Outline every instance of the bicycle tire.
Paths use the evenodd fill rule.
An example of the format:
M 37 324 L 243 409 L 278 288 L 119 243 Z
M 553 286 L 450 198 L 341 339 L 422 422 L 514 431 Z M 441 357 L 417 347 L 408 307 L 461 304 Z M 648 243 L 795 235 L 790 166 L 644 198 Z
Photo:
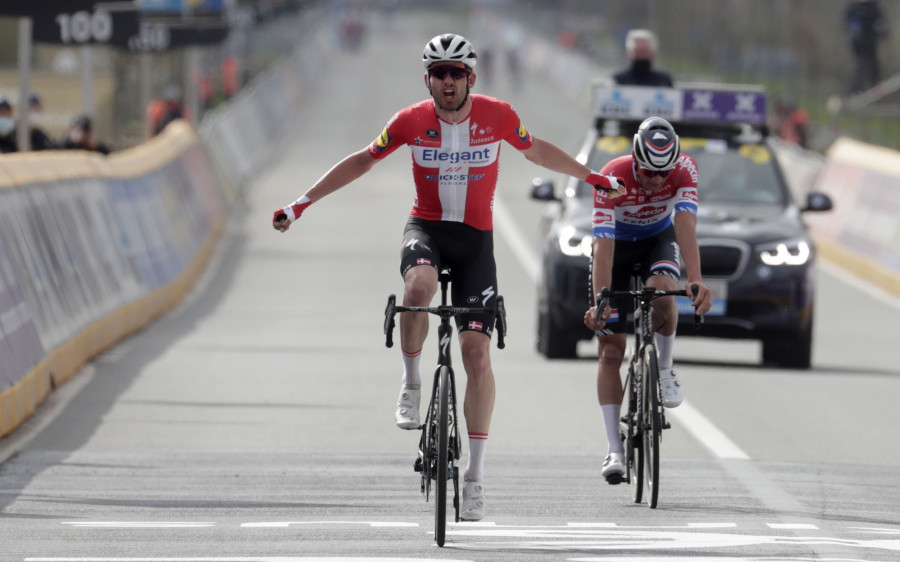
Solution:
M 659 490 L 660 444 L 662 428 L 662 418 L 660 409 L 659 378 L 658 360 L 654 345 L 647 345 L 644 349 L 644 404 L 646 408 L 646 424 L 644 430 L 644 447 L 648 497 L 647 501 L 650 508 L 657 508 Z
M 629 367 L 629 375 L 626 383 L 627 411 L 627 421 L 622 428 L 627 432 L 623 441 L 626 452 L 626 475 L 632 487 L 632 495 L 634 503 L 641 503 L 643 498 L 643 488 L 644 478 L 643 473 L 644 467 L 642 435 L 641 429 L 639 399 L 635 386 L 634 365 Z
M 424 494 L 426 502 L 430 501 L 432 483 L 435 479 L 435 464 L 437 456 L 437 443 L 436 445 L 438 405 L 437 400 L 439 378 L 436 372 L 432 388 L 432 394 L 428 406 L 420 446 L 420 457 L 422 461 L 422 493 Z
M 439 392 L 438 415 L 436 430 L 437 436 L 437 442 L 435 506 L 435 539 L 439 547 L 444 547 L 446 527 L 447 487 L 449 463 L 449 434 L 450 380 L 449 367 L 441 366 L 439 370 Z

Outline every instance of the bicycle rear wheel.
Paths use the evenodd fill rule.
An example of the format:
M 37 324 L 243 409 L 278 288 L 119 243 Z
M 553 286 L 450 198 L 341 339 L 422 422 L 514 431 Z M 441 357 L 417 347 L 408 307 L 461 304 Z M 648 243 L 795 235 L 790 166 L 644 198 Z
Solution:
M 647 345 L 644 350 L 644 383 L 643 388 L 645 415 L 645 422 L 643 436 L 643 442 L 645 457 L 648 494 L 648 504 L 650 508 L 657 508 L 659 486 L 660 442 L 662 427 L 662 419 L 659 392 L 659 371 L 656 351 L 654 345 Z
M 436 481 L 435 500 L 435 539 L 439 547 L 444 546 L 446 527 L 447 490 L 449 462 L 449 431 L 450 383 L 449 367 L 441 366 L 439 370 L 439 395 L 437 423 L 436 431 L 437 437 Z

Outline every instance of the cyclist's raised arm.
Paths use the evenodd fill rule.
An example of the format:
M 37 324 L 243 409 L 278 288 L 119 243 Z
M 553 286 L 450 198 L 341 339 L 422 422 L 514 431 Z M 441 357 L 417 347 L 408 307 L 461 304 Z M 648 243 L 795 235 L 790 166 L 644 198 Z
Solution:
M 349 184 L 369 171 L 377 161 L 367 147 L 349 155 L 335 165 L 329 170 L 301 197 L 289 205 L 275 211 L 273 215 L 273 227 L 277 230 L 284 232 L 290 228 L 290 224 L 299 218 L 303 211 L 313 203 Z
M 603 189 L 612 191 L 611 197 L 617 197 L 625 194 L 624 182 L 619 179 L 600 175 L 580 163 L 554 144 L 534 136 L 532 146 L 521 151 L 528 160 L 547 169 L 568 175 L 588 182 Z

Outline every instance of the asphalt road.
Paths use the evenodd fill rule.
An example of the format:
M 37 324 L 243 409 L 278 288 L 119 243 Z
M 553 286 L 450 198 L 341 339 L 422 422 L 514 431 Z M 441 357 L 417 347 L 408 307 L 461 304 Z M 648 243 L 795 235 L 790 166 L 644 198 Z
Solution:
M 357 183 L 314 205 L 286 235 L 270 228 L 271 211 L 294 199 L 335 161 L 372 141 L 395 110 L 426 96 L 417 57 L 425 40 L 446 29 L 439 21 L 418 18 L 385 26 L 391 49 L 341 54 L 321 76 L 320 94 L 303 109 L 296 132 L 249 191 L 204 282 L 182 307 L 102 356 L 52 396 L 41 412 L 0 446 L 0 560 L 234 561 L 243 560 L 664 560 L 900 560 L 900 446 L 895 323 L 899 304 L 854 283 L 834 265 L 823 264 L 819 279 L 813 370 L 805 372 L 760 368 L 758 343 L 679 339 L 675 354 L 687 397 L 664 437 L 660 501 L 656 510 L 632 503 L 628 486 L 608 486 L 598 475 L 606 445 L 594 392 L 595 360 L 587 344 L 580 360 L 547 362 L 534 350 L 536 229 L 542 207 L 528 199 L 529 179 L 543 173 L 507 146 L 501 159 L 496 255 L 511 326 L 506 350 L 493 350 L 498 396 L 487 452 L 487 519 L 479 523 L 449 524 L 446 548 L 438 549 L 432 540 L 433 504 L 423 501 L 412 466 L 419 434 L 396 429 L 391 418 L 400 376 L 399 351 L 383 347 L 382 314 L 388 293 L 400 293 L 399 242 L 413 196 L 407 152 L 402 148 Z M 475 90 L 512 100 L 532 132 L 574 153 L 589 121 L 584 108 L 560 98 L 547 82 L 536 78 L 515 90 L 503 72 L 489 80 L 481 76 Z M 433 337 L 422 354 L 425 380 L 436 357 Z

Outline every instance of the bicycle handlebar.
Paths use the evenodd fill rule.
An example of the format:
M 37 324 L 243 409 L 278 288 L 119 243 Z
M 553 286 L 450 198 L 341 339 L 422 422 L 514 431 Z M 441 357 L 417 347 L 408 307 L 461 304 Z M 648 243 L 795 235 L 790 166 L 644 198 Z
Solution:
M 636 298 L 642 301 L 651 301 L 657 298 L 667 296 L 688 296 L 687 291 L 683 290 L 676 290 L 668 291 L 658 290 L 652 287 L 643 287 L 642 289 L 634 290 L 612 291 L 608 287 L 603 287 L 596 297 L 596 302 L 598 310 L 598 318 L 607 305 L 610 297 L 629 297 Z M 695 306 L 694 321 L 694 327 L 697 328 L 703 323 L 703 315 L 697 312 Z M 691 288 L 693 294 L 697 294 L 699 286 L 692 283 Z
M 395 323 L 394 318 L 396 313 L 403 312 L 423 312 L 441 316 L 454 317 L 461 314 L 472 313 L 483 313 L 487 312 L 495 314 L 495 325 L 498 336 L 497 344 L 499 349 L 505 349 L 504 339 L 507 331 L 506 314 L 502 296 L 497 296 L 497 308 L 475 307 L 438 306 L 420 307 L 416 306 L 410 307 L 396 305 L 396 296 L 392 293 L 388 298 L 388 302 L 385 310 L 384 333 L 386 337 L 386 347 L 393 347 L 392 334 Z

